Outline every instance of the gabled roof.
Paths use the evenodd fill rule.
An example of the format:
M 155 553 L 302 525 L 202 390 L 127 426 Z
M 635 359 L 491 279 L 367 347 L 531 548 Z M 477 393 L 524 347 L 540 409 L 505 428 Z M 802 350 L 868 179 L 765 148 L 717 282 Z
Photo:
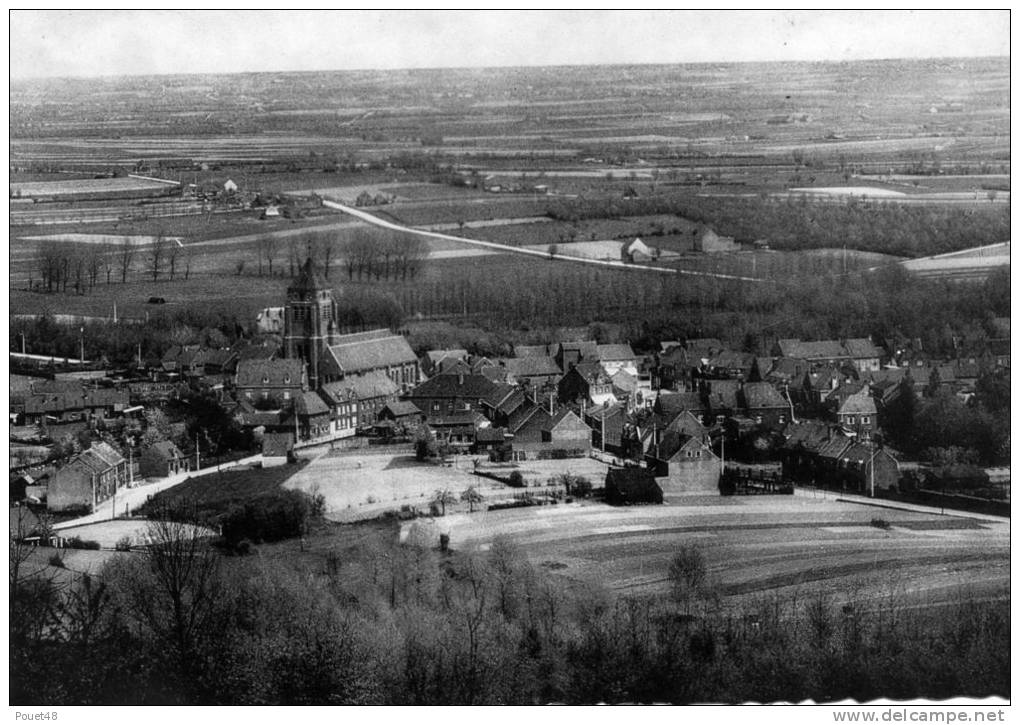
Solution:
M 685 410 L 676 415 L 667 425 L 664 430 L 666 430 L 691 436 L 699 437 L 705 434 L 707 430 L 697 417 L 688 410 Z
M 621 403 L 617 402 L 601 406 L 597 406 L 587 409 L 585 413 L 586 418 L 600 421 L 604 419 L 609 419 L 618 416 L 623 416 L 626 412 L 626 407 Z
M 600 363 L 591 361 L 583 361 L 576 364 L 567 374 L 574 372 L 590 384 L 606 384 L 610 382 L 610 378 Z
M 637 390 L 639 382 L 638 377 L 622 369 L 613 374 L 610 378 L 615 389 L 625 394 L 630 394 Z
M 347 377 L 340 381 L 328 384 L 322 387 L 324 391 L 334 391 L 338 390 L 353 391 L 358 401 L 395 396 L 400 390 L 398 385 L 384 373 L 377 371 Z
M 290 432 L 266 432 L 263 437 L 262 448 L 262 455 L 269 457 L 281 457 L 286 456 L 293 447 L 294 443 L 294 435 Z
M 745 384 L 743 388 L 743 395 L 746 409 L 788 408 L 789 404 L 775 388 L 769 383 L 763 382 Z
M 873 344 L 871 340 L 867 338 L 851 338 L 846 340 L 844 345 L 850 357 L 858 359 L 882 358 L 885 354 L 884 350 Z
M 570 408 L 564 408 L 549 418 L 542 426 L 542 431 L 552 431 L 562 423 L 566 422 L 576 427 L 583 426 L 586 428 L 590 427 Z
M 101 458 L 106 463 L 111 466 L 120 464 L 125 461 L 124 457 L 114 448 L 106 442 L 95 442 L 91 445 L 89 450 Z
M 560 342 L 558 355 L 563 355 L 567 353 L 577 353 L 581 359 L 591 361 L 597 361 L 599 358 L 598 345 L 593 341 L 578 341 L 574 342 Z
M 303 361 L 296 359 L 275 359 L 271 360 L 251 359 L 238 362 L 235 380 L 236 386 L 240 388 L 270 386 L 283 386 L 300 387 L 303 381 L 304 369 Z
M 478 368 L 477 373 L 496 383 L 506 383 L 508 376 L 508 372 L 505 367 L 493 364 L 491 365 L 486 365 Z
M 876 409 L 875 402 L 866 387 L 858 392 L 847 397 L 837 412 L 841 415 L 860 414 L 876 414 Z
M 426 352 L 426 356 L 430 361 L 431 363 L 435 364 L 446 358 L 451 358 L 465 360 L 468 356 L 467 350 L 461 349 L 449 349 L 447 350 L 430 350 Z
M 783 448 L 788 449 L 795 449 L 799 448 L 810 451 L 816 451 L 830 436 L 830 426 L 823 421 L 805 420 L 795 424 L 791 423 L 783 430 L 786 438 Z
M 749 371 L 754 363 L 755 358 L 753 354 L 727 350 L 722 350 L 711 356 L 708 360 L 708 366 L 713 368 L 734 369 L 739 369 L 745 371 Z
M 833 359 L 844 358 L 849 356 L 843 345 L 837 340 L 827 340 L 806 342 L 796 338 L 790 339 L 780 339 L 777 344 L 782 356 L 811 360 L 818 359 Z
M 546 356 L 533 356 L 531 357 L 523 357 L 509 358 L 505 360 L 505 367 L 512 374 L 517 377 L 559 376 L 563 373 L 553 358 Z
M 370 370 L 418 362 L 413 351 L 403 336 L 393 334 L 388 330 L 378 330 L 369 332 L 340 336 L 336 343 L 328 347 L 329 354 L 335 361 L 341 373 L 349 375 Z
M 514 434 L 529 421 L 533 417 L 538 413 L 544 409 L 528 399 L 526 399 L 524 403 L 512 413 L 508 416 L 507 427 Z
M 450 427 L 454 426 L 479 428 L 488 424 L 488 422 L 482 414 L 476 411 L 464 411 L 447 415 L 430 417 L 427 424 L 432 427 Z
M 409 401 L 395 401 L 388 404 L 381 409 L 380 413 L 387 412 L 395 417 L 416 416 L 421 415 L 422 411 L 413 403 Z
M 516 358 L 547 357 L 552 357 L 555 350 L 550 351 L 549 346 L 545 345 L 518 345 L 513 347 Z
M 597 346 L 598 361 L 603 362 L 616 362 L 633 361 L 638 358 L 629 344 L 601 344 Z
M 829 439 L 819 445 L 816 450 L 818 456 L 824 458 L 839 459 L 852 444 L 853 440 L 841 433 L 835 432 Z
M 704 411 L 706 407 L 702 400 L 701 395 L 696 392 L 679 392 L 675 393 L 663 393 L 658 396 L 654 405 L 656 411 L 668 415 L 675 415 L 685 410 L 696 411 Z
M 406 397 L 410 399 L 421 398 L 450 398 L 459 399 L 463 398 L 483 400 L 497 392 L 500 388 L 499 384 L 494 383 L 484 376 L 478 375 L 439 374 L 420 384 L 409 392 Z
M 245 343 L 238 345 L 234 348 L 238 356 L 238 361 L 255 360 L 268 360 L 274 358 L 279 351 L 279 346 L 275 344 L 262 343 L 258 344 Z
M 740 382 L 736 380 L 707 380 L 710 402 L 713 408 L 726 408 L 734 410 L 740 407 L 738 397 L 738 393 L 740 389 Z
M 477 430 L 475 438 L 477 442 L 503 442 L 507 436 L 507 432 L 505 428 L 495 428 L 490 427 L 486 428 L 481 428 Z
M 301 416 L 308 416 L 328 414 L 330 410 L 318 393 L 309 391 L 295 397 L 294 401 L 296 412 Z

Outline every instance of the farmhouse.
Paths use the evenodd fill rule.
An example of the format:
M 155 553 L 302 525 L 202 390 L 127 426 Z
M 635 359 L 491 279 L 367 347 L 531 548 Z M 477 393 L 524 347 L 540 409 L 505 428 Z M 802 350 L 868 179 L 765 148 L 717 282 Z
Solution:
M 718 493 L 720 466 L 719 460 L 702 438 L 666 430 L 662 435 L 659 441 L 650 448 L 645 457 L 646 465 L 659 480 L 665 493 Z
M 634 240 L 623 244 L 621 248 L 621 258 L 624 263 L 637 263 L 650 261 L 656 258 L 654 251 L 650 248 L 639 238 L 635 238 Z
M 616 400 L 613 390 L 612 381 L 600 364 L 596 362 L 586 362 L 575 365 L 561 378 L 558 384 L 558 399 L 565 403 L 579 403 L 586 406 L 595 405 L 602 405 Z
M 724 237 L 719 235 L 709 227 L 706 226 L 694 231 L 695 237 L 693 248 L 695 252 L 712 253 L 739 251 L 740 247 L 732 237 Z

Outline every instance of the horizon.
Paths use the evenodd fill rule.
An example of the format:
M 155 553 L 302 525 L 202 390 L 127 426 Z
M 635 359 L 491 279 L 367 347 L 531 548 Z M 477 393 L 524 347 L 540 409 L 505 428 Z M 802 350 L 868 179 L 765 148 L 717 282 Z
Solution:
M 872 61 L 1009 58 L 1009 11 L 837 10 L 813 11 L 546 11 L 524 10 L 457 11 L 68 11 L 14 10 L 10 13 L 10 44 L 21 52 L 11 54 L 10 81 L 82 78 L 340 72 L 771 63 L 835 63 Z
M 11 79 L 11 85 L 41 81 L 79 81 L 183 77 L 253 75 L 294 75 L 425 72 L 448 71 L 469 71 L 473 72 L 587 68 L 638 68 L 702 66 L 773 65 L 840 65 L 901 62 L 956 62 L 1002 60 L 1009 61 L 1010 55 L 978 55 L 974 56 L 891 57 L 842 60 L 762 60 L 670 62 L 666 63 L 646 62 L 567 63 L 542 65 L 492 66 L 432 66 L 381 68 L 331 68 L 292 70 L 209 71 L 150 73 L 123 73 L 88 76 L 28 76 Z

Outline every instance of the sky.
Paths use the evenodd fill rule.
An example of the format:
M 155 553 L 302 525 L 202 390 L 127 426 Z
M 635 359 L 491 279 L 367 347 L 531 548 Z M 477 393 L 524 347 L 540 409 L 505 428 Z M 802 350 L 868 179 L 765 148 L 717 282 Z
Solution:
M 769 61 L 1009 55 L 1009 11 L 852 10 L 848 11 L 573 11 L 569 10 L 439 11 L 137 11 L 11 10 L 10 15 L 10 76 L 15 79 L 34 77 L 410 68 Z

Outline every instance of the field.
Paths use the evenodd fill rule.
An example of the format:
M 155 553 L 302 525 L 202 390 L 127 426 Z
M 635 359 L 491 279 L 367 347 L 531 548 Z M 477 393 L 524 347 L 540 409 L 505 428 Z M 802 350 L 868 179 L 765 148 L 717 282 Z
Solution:
M 448 466 L 417 462 L 410 452 L 399 454 L 366 452 L 331 455 L 327 452 L 314 460 L 285 483 L 285 487 L 323 495 L 326 500 L 326 518 L 343 523 L 368 518 L 407 506 L 428 512 L 428 504 L 437 491 L 448 490 L 455 496 L 472 487 L 488 498 L 508 498 L 513 491 L 491 480 L 472 475 L 472 456 L 459 456 Z M 606 466 L 590 459 L 522 463 L 521 471 L 527 480 L 545 481 L 556 473 L 569 472 L 596 480 L 604 479 Z
M 937 606 L 955 601 L 962 582 L 981 598 L 1009 600 L 1009 520 L 965 518 L 874 507 L 800 495 L 792 497 L 688 497 L 675 504 L 658 507 L 615 508 L 599 505 L 566 505 L 450 517 L 440 525 L 450 533 L 452 548 L 485 550 L 496 536 L 508 535 L 528 552 L 533 561 L 567 578 L 600 583 L 619 593 L 636 595 L 665 591 L 668 560 L 681 544 L 696 544 L 705 552 L 714 588 L 730 603 L 747 602 L 767 592 L 806 598 L 820 591 L 842 600 L 851 595 L 869 600 L 874 608 L 882 608 L 884 598 L 909 606 Z M 875 527 L 874 519 L 880 519 L 889 526 Z

